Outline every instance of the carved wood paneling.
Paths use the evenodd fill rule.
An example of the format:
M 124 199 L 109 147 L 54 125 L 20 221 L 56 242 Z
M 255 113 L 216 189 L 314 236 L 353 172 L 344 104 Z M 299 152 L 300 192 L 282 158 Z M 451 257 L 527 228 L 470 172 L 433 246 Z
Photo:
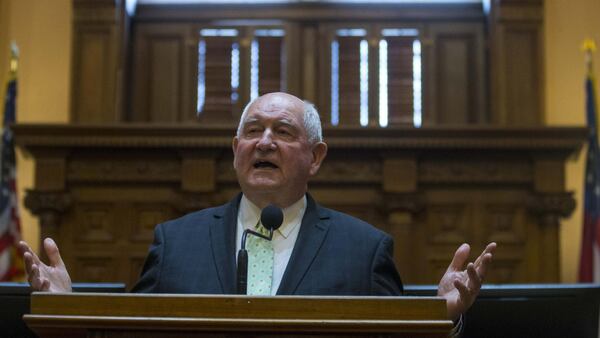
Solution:
M 170 202 L 175 198 L 171 186 L 178 186 L 162 181 L 146 181 L 130 182 L 102 180 L 100 183 L 91 181 L 77 181 L 69 184 L 69 190 L 73 197 L 73 206 L 61 214 L 60 225 L 53 236 L 61 248 L 61 252 L 73 279 L 86 282 L 95 281 L 125 281 L 131 286 L 136 279 L 152 239 L 155 225 L 181 215 Z M 42 236 L 48 235 L 46 229 L 42 226 Z
M 329 154 L 319 173 L 309 184 L 309 190 L 321 204 L 361 218 L 391 234 L 395 240 L 395 259 L 405 283 L 437 283 L 458 245 L 466 241 L 472 245 L 473 255 L 481 251 L 487 242 L 496 241 L 500 245 L 488 282 L 556 282 L 559 277 L 559 241 L 560 219 L 573 211 L 574 199 L 564 188 L 564 162 L 568 156 L 579 149 L 587 134 L 583 128 L 501 129 L 495 128 L 392 128 L 381 130 L 366 128 L 335 128 L 324 130 L 329 146 Z M 125 281 L 130 287 L 136 279 L 153 236 L 153 225 L 192 211 L 224 203 L 240 190 L 232 167 L 231 140 L 234 128 L 126 126 L 16 125 L 15 129 L 17 144 L 37 157 L 43 155 L 62 162 L 63 185 L 49 186 L 40 181 L 26 196 L 26 206 L 42 219 L 42 236 L 52 235 L 60 245 L 63 257 L 75 281 Z M 42 170 L 48 162 L 38 161 L 36 170 Z M 545 178 L 562 182 L 543 183 Z
M 71 121 L 87 123 L 108 123 L 121 121 L 123 92 L 125 91 L 124 82 L 124 67 L 127 47 L 125 45 L 127 39 L 125 1 L 97 1 L 75 0 L 73 3 L 74 13 L 72 78 Z
M 543 40 L 543 0 L 499 0 L 491 2 L 490 13 L 488 20 L 489 25 L 488 36 L 490 49 L 491 95 L 491 109 L 494 123 L 501 125 L 542 125 L 544 113 Z
M 488 122 L 486 104 L 485 69 L 483 29 L 483 23 L 464 24 L 440 24 L 432 25 L 424 42 L 425 63 L 423 69 L 425 76 L 425 97 L 424 104 L 426 108 L 424 119 L 425 123 L 430 125 L 445 124 L 483 124 Z
M 190 68 L 189 61 L 198 56 L 192 45 L 187 45 L 191 38 L 189 34 L 191 28 L 186 25 L 176 24 L 161 25 L 152 24 L 136 28 L 135 32 L 133 62 L 134 60 L 131 86 L 132 100 L 130 121 L 178 122 L 190 120 L 196 116 L 195 111 L 191 104 L 196 96 L 194 88 L 190 87 L 192 79 L 197 79 L 194 72 L 196 68 Z
M 225 13 L 219 6 L 189 6 L 167 5 L 157 12 L 153 5 L 139 5 L 132 31 L 132 81 L 130 85 L 133 121 L 194 123 L 203 124 L 235 123 L 244 104 L 250 96 L 250 44 L 253 30 L 266 24 L 285 31 L 282 48 L 280 38 L 268 38 L 277 41 L 268 55 L 264 53 L 266 37 L 256 38 L 262 46 L 258 53 L 260 93 L 275 87 L 317 102 L 325 123 L 331 122 L 331 42 L 337 40 L 339 44 L 339 125 L 360 125 L 360 44 L 362 40 L 368 41 L 369 68 L 368 83 L 368 125 L 379 125 L 379 40 L 383 39 L 381 28 L 411 28 L 419 30 L 418 37 L 423 43 L 423 71 L 430 76 L 423 80 L 423 113 L 428 124 L 489 123 L 486 111 L 487 97 L 484 29 L 485 17 L 481 7 L 465 4 L 425 6 L 405 5 L 327 5 L 316 3 L 311 5 L 270 6 L 269 11 L 262 11 L 259 6 L 230 5 Z M 415 37 L 388 37 L 389 124 L 413 124 L 413 74 L 412 43 Z M 199 63 L 198 52 L 200 39 L 205 43 L 204 74 L 204 100 L 197 118 L 194 113 L 197 102 Z M 239 87 L 234 91 L 231 86 L 232 66 L 231 62 L 232 42 L 239 46 Z M 200 36 L 201 28 L 224 28 L 237 30 L 238 36 Z M 336 29 L 365 28 L 366 36 L 338 36 Z M 267 61 L 272 69 L 263 69 Z
M 356 5 L 311 3 L 269 5 L 269 10 L 254 5 L 139 5 L 134 18 L 128 18 L 124 1 L 75 0 L 74 5 L 74 32 L 72 98 L 72 122 L 150 121 L 188 123 L 234 123 L 249 95 L 249 29 L 240 28 L 240 84 L 237 102 L 216 102 L 208 107 L 200 122 L 196 116 L 199 28 L 210 26 L 217 20 L 253 20 L 274 22 L 285 29 L 283 66 L 277 65 L 287 76 L 285 90 L 317 102 L 327 122 L 330 103 L 330 58 L 328 52 L 333 33 L 325 26 L 352 26 L 371 27 L 367 37 L 369 41 L 369 123 L 376 126 L 378 110 L 378 63 L 377 40 L 380 33 L 372 27 L 418 27 L 423 46 L 423 116 L 425 124 L 488 123 L 503 125 L 540 125 L 543 121 L 543 0 L 500 0 L 490 2 L 490 12 L 483 12 L 481 4 L 438 4 L 430 6 L 407 4 Z M 356 105 L 351 101 L 352 110 L 347 113 L 342 108 L 342 119 L 356 125 Z M 391 111 L 390 123 L 411 123 L 411 119 L 404 115 L 400 119 Z M 227 82 L 230 75 L 226 72 L 209 81 L 211 86 L 218 82 Z M 358 75 L 354 70 L 341 72 L 342 80 Z M 344 103 L 355 99 L 347 91 L 341 94 Z M 393 94 L 390 108 L 396 107 Z
M 458 183 L 462 182 L 495 183 L 517 183 L 524 184 L 532 181 L 533 175 L 533 170 L 531 164 L 526 161 L 522 161 L 512 159 L 507 161 L 483 156 L 475 160 L 468 162 L 456 159 L 444 159 L 426 160 L 419 164 L 419 181 L 431 183 L 442 182 L 449 182 Z
M 138 157 L 139 159 L 132 161 L 131 158 L 106 158 L 106 156 L 98 158 L 77 159 L 69 162 L 67 172 L 69 181 L 73 182 L 124 181 L 122 182 L 144 181 L 177 182 L 180 178 L 181 170 L 181 163 L 174 160 L 163 159 L 150 162 L 146 159 Z

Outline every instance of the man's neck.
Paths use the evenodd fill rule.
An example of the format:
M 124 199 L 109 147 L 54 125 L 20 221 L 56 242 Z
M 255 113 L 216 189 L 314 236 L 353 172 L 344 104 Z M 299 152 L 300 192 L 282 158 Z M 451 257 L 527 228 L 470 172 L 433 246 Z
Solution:
M 274 194 L 250 194 L 243 192 L 247 199 L 251 202 L 256 206 L 261 209 L 265 208 L 268 204 L 273 204 L 277 206 L 282 209 L 287 208 L 300 200 L 306 193 L 306 191 L 296 196 L 289 197 L 284 197 L 278 194 L 276 197 Z

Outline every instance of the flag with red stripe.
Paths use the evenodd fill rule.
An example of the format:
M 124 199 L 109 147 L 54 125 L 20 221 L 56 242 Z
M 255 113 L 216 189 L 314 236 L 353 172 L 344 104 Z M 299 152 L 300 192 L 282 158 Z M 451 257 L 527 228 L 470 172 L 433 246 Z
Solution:
M 9 125 L 15 122 L 16 105 L 17 85 L 16 78 L 12 78 L 8 83 L 5 103 L 4 116 L 0 154 L 0 176 L 1 180 L 0 187 L 0 281 L 13 281 L 22 280 L 24 276 L 22 257 L 19 253 L 16 245 L 21 238 L 21 231 L 20 220 L 18 210 L 18 203 L 16 187 L 16 161 L 13 135 Z
M 586 81 L 586 102 L 587 124 L 589 129 L 585 184 L 584 211 L 584 219 L 582 245 L 579 276 L 579 282 L 600 282 L 600 152 L 598 142 L 598 138 L 596 108 L 596 86 L 591 66 Z

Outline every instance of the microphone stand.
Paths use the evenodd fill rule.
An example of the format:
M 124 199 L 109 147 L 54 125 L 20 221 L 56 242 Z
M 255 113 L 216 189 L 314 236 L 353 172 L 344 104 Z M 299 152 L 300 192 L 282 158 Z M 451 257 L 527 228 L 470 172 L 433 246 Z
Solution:
M 257 232 L 247 229 L 243 233 L 241 243 L 241 247 L 238 253 L 237 260 L 237 294 L 241 294 L 245 295 L 247 292 L 247 286 L 248 264 L 248 254 L 246 248 L 245 250 L 246 240 L 248 234 L 252 235 L 271 241 L 273 236 L 273 229 L 269 229 L 269 235 L 267 236 Z

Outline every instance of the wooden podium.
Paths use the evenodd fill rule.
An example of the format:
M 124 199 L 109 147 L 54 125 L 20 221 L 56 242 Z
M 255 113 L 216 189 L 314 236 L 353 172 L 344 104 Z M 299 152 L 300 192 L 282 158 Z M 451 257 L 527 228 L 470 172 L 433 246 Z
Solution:
M 26 323 L 41 337 L 270 337 L 315 337 L 319 336 L 336 337 L 360 336 L 429 337 L 447 337 L 453 325 L 446 317 L 445 300 L 435 297 L 337 297 L 293 296 L 261 297 L 218 295 L 126 294 L 72 293 L 67 294 L 37 293 L 31 295 L 31 314 L 23 316 Z

